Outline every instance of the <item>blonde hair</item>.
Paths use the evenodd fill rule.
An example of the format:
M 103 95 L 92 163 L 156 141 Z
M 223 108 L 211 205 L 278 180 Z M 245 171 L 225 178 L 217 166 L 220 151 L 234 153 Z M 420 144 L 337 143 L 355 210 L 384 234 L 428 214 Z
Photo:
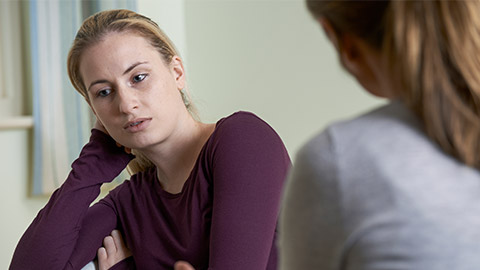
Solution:
M 364 39 L 374 48 L 381 50 L 389 62 L 391 77 L 395 79 L 396 90 L 403 102 L 417 114 L 423 122 L 427 134 L 440 145 L 443 150 L 470 166 L 480 168 L 480 16 L 480 1 L 374 1 L 370 2 L 356 1 L 320 1 L 308 0 L 307 5 L 312 14 L 317 18 L 323 17 L 330 21 L 339 35 L 347 32 Z M 348 15 L 353 10 L 359 18 L 354 19 Z M 369 29 L 373 30 L 370 34 L 363 32 Z M 354 10 L 352 3 L 358 6 Z
M 129 10 L 119 9 L 99 12 L 91 16 L 85 20 L 78 31 L 68 54 L 67 62 L 68 74 L 72 84 L 75 88 L 88 102 L 89 100 L 88 93 L 80 72 L 80 62 L 82 54 L 86 49 L 100 42 L 108 33 L 130 31 L 143 37 L 150 42 L 151 45 L 156 48 L 162 57 L 163 61 L 167 64 L 171 62 L 174 56 L 179 55 L 175 47 L 168 37 L 163 32 L 156 23 L 149 18 Z M 155 166 L 154 164 L 143 155 L 137 151 L 133 150 L 133 154 L 137 157 L 128 164 L 127 169 L 131 175 Z M 191 101 L 188 91 L 182 90 L 181 92 L 182 98 L 187 109 L 194 118 L 199 119 L 195 108 Z

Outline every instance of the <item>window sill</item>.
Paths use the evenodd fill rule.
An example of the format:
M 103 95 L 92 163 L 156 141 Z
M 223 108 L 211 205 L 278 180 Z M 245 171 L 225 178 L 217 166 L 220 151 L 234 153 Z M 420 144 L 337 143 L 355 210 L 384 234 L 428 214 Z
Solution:
M 16 117 L 0 118 L 0 131 L 2 130 L 17 129 L 28 129 L 33 127 L 33 117 L 31 116 L 14 116 Z

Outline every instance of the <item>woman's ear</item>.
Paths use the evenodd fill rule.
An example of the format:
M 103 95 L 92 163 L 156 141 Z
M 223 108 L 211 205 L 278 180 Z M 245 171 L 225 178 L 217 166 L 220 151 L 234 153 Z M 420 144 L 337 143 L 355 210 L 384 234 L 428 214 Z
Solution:
M 355 76 L 357 76 L 365 66 L 364 56 L 360 47 L 360 40 L 356 38 L 350 34 L 346 34 L 342 36 L 341 43 L 338 53 L 339 53 L 339 57 L 342 64 L 347 70 L 347 71 L 351 73 Z
M 352 34 L 348 33 L 338 33 L 333 26 L 329 20 L 324 17 L 319 17 L 318 21 L 322 27 L 326 35 L 336 49 L 342 64 L 347 70 L 355 76 L 359 68 L 358 65 L 360 64 L 359 61 L 358 41 Z
M 378 52 L 370 47 L 365 41 L 351 34 L 343 35 L 341 48 L 339 52 L 340 61 L 345 69 L 356 78 L 359 83 L 369 92 L 377 96 L 385 96 L 385 94 L 379 91 L 385 91 L 385 89 L 381 89 L 380 82 L 382 79 L 382 71 L 381 58 L 378 57 Z
M 174 56 L 172 59 L 170 64 L 173 75 L 177 85 L 177 90 L 181 90 L 185 88 L 185 80 L 186 82 L 185 76 L 185 72 L 183 64 L 183 62 L 179 56 Z
M 373 94 L 379 96 L 385 96 L 380 91 L 378 70 L 377 66 L 379 66 L 378 57 L 375 50 L 370 47 L 366 42 L 357 36 L 349 32 L 341 33 L 337 32 L 329 20 L 321 16 L 318 20 L 329 39 L 335 47 L 342 65 L 350 74 L 354 76 L 363 87 Z

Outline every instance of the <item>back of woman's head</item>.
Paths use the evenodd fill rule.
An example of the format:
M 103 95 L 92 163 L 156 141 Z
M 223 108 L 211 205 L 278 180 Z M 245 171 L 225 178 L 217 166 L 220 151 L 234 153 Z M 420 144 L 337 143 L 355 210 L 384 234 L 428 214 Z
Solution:
M 111 33 L 128 32 L 142 36 L 159 52 L 165 64 L 169 64 L 175 55 L 179 55 L 173 44 L 154 21 L 144 16 L 129 10 L 110 10 L 97 13 L 91 16 L 84 21 L 77 33 L 68 55 L 67 61 L 67 65 L 69 77 L 74 87 L 89 102 L 88 93 L 80 72 L 80 65 L 82 54 L 86 49 L 100 42 Z M 129 163 L 128 170 L 132 174 L 143 171 L 153 166 L 151 162 L 140 153 L 134 150 L 136 158 Z M 197 117 L 195 108 L 189 99 L 188 92 L 181 91 L 181 94 L 187 109 L 193 117 Z
M 427 134 L 438 143 L 447 152 L 470 166 L 480 168 L 480 19 L 480 1 L 323 1 L 307 0 L 307 6 L 314 17 L 327 19 L 332 25 L 338 35 L 351 34 L 363 39 L 373 48 L 378 49 L 389 62 L 392 85 L 402 101 L 420 117 L 424 124 Z

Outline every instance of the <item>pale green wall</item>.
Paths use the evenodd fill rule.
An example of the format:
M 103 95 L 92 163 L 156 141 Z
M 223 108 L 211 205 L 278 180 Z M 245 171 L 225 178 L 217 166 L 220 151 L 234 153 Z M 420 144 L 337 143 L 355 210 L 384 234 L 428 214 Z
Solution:
M 188 51 L 187 68 L 190 87 L 203 118 L 209 121 L 214 121 L 237 110 L 254 111 L 274 127 L 283 139 L 292 157 L 302 143 L 315 134 L 327 124 L 335 120 L 351 116 L 379 104 L 380 100 L 374 98 L 359 89 L 357 83 L 340 68 L 332 46 L 328 43 L 319 27 L 308 15 L 303 1 L 296 0 L 282 1 L 259 0 L 255 1 L 228 0 L 224 1 L 186 0 L 187 47 Z
M 0 131 L 0 148 L 2 152 L 0 156 L 0 166 L 1 170 L 0 209 L 1 222 L 0 233 L 0 269 L 7 269 L 17 242 L 36 214 L 46 202 L 46 198 L 29 198 L 27 192 L 28 190 L 29 168 L 31 164 L 29 155 L 30 153 L 28 141 L 29 137 L 27 130 L 10 130 L 6 131 Z
M 292 157 L 301 145 L 330 122 L 355 115 L 382 102 L 364 93 L 352 79 L 340 69 L 332 47 L 328 43 L 320 29 L 307 14 L 301 0 L 282 1 L 260 0 L 207 0 L 143 0 L 138 3 L 139 11 L 157 21 L 176 44 L 185 59 L 190 89 L 205 121 L 212 122 L 237 110 L 247 110 L 255 112 L 272 125 L 284 140 Z M 0 233 L 0 269 L 7 269 L 15 246 L 21 235 L 41 207 L 46 203 L 46 199 L 35 199 L 27 197 L 28 172 L 30 164 L 27 130 L 0 131 L 0 168 L 2 181 L 0 212 L 2 218 Z
M 146 16 L 147 16 L 157 23 L 172 41 L 180 52 L 182 57 L 186 58 L 187 50 L 185 26 L 186 22 L 185 17 L 185 4 L 184 0 L 139 0 L 137 3 L 137 8 L 139 12 Z

